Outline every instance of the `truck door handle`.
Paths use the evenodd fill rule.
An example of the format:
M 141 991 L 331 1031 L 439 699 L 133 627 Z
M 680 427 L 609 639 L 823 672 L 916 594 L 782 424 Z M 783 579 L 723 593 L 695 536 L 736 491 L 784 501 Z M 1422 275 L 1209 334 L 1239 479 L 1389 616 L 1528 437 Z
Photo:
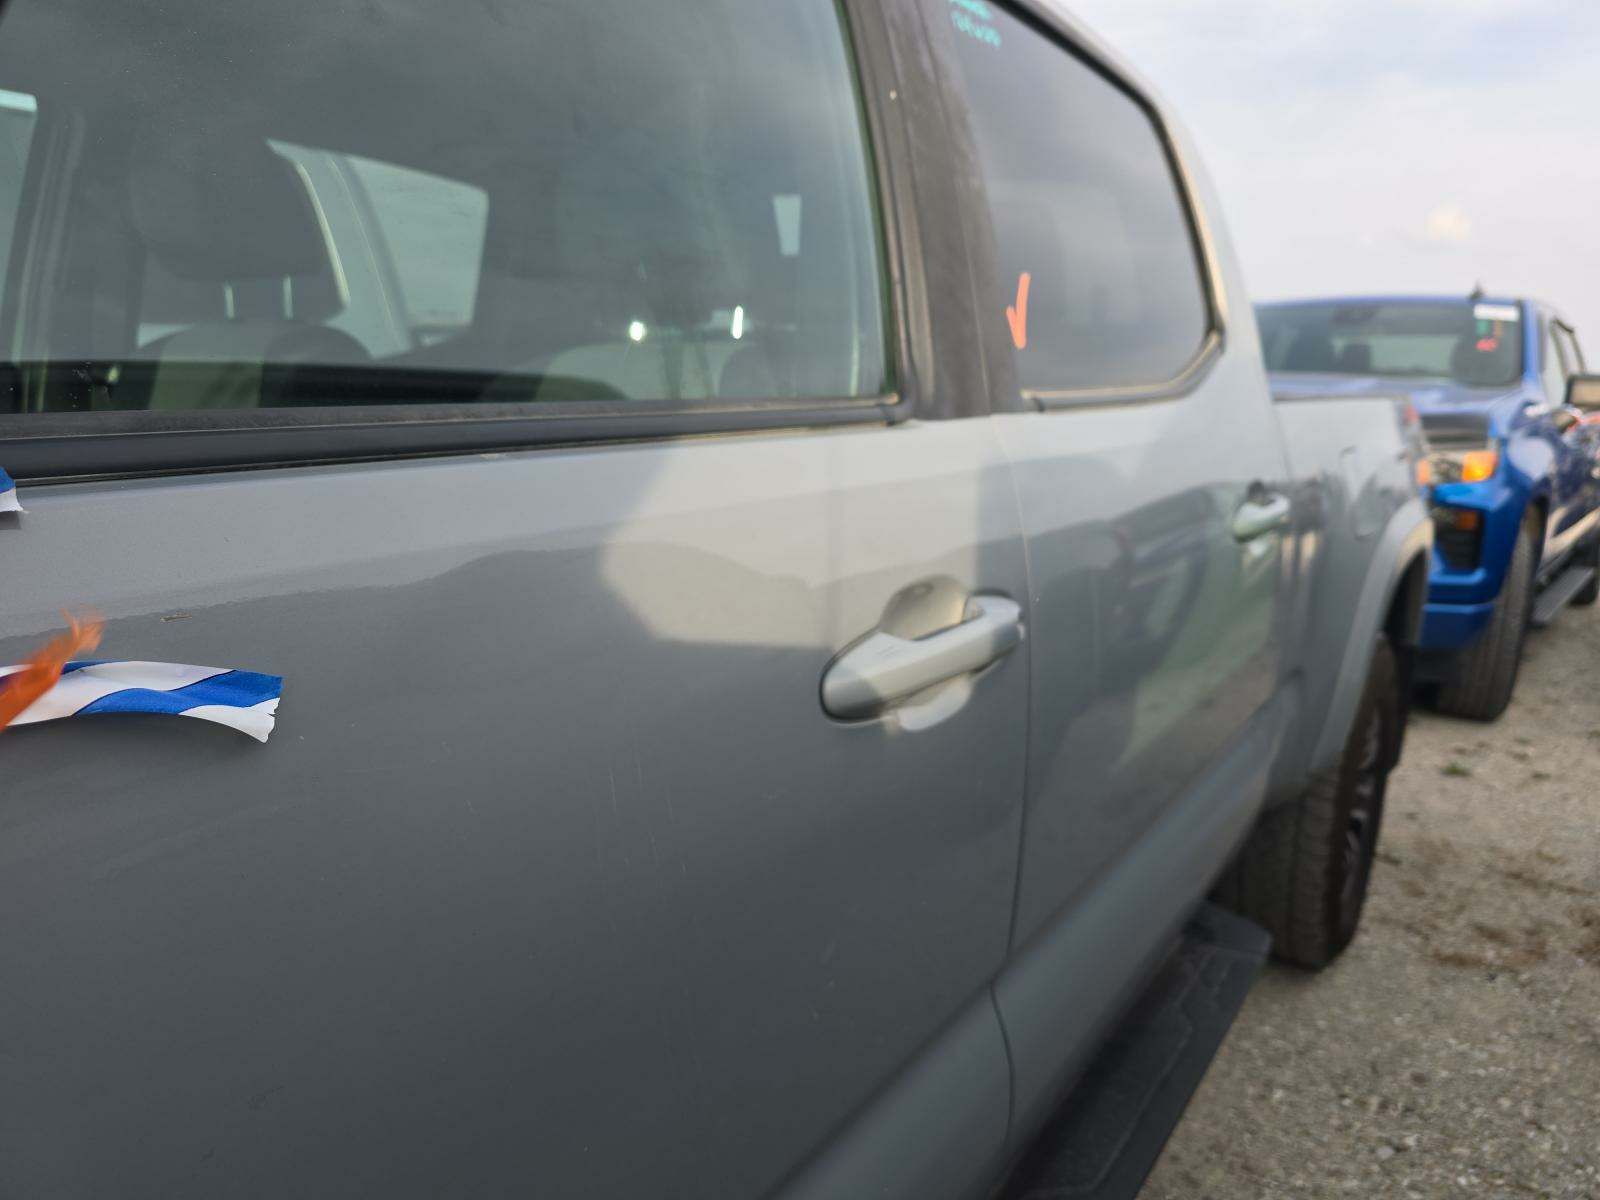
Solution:
M 1255 492 L 1237 509 L 1232 526 L 1234 537 L 1240 542 L 1248 542 L 1287 527 L 1291 520 L 1292 506 L 1288 497 L 1278 493 Z
M 893 703 L 946 680 L 980 669 L 1001 658 L 1022 642 L 1021 605 L 1002 596 L 978 596 L 968 603 L 976 613 L 957 625 L 922 638 L 908 639 L 877 630 L 835 660 L 822 679 L 822 706 L 830 716 L 853 720 L 875 716 Z

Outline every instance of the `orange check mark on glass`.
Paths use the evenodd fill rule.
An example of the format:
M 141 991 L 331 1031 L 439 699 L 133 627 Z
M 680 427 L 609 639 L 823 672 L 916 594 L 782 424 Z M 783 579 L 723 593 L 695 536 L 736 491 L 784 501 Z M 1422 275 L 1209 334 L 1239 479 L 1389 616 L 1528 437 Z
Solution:
M 1027 325 L 1028 301 L 1031 284 L 1031 274 L 1024 272 L 1019 276 L 1016 301 L 1015 306 L 1007 306 L 1006 313 L 1015 346 L 1019 350 L 1025 349 L 1027 344 Z

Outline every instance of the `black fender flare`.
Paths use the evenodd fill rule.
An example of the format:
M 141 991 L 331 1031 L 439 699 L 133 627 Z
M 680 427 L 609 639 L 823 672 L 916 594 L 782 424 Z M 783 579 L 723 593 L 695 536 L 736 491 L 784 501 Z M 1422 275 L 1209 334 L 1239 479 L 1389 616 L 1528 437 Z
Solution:
M 1377 539 L 1339 663 L 1336 686 L 1311 751 L 1308 768 L 1312 774 L 1336 762 L 1346 740 L 1365 682 L 1375 639 L 1388 634 L 1402 660 L 1402 680 L 1409 680 L 1409 671 L 1405 669 L 1420 631 L 1425 601 L 1433 532 L 1432 524 L 1419 496 L 1394 512 Z

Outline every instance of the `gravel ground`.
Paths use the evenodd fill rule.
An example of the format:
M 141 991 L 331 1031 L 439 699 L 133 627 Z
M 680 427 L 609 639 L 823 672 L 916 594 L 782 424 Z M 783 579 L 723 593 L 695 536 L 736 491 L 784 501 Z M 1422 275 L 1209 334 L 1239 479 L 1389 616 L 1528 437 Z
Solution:
M 1583 1197 L 1600 1200 L 1600 609 L 1571 609 L 1532 640 L 1512 709 L 1489 726 L 1416 713 L 1402 764 L 1392 780 L 1375 878 L 1362 930 L 1341 961 L 1319 976 L 1273 966 L 1263 975 L 1142 1195 L 1142 1200 L 1232 1200 L 1251 1197 Z

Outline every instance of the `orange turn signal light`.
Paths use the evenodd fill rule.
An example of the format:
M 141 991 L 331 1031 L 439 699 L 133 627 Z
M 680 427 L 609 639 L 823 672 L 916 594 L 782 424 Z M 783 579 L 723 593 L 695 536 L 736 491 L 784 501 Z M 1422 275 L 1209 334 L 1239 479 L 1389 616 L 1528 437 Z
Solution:
M 1460 481 L 1464 483 L 1480 482 L 1492 478 L 1498 465 L 1498 451 L 1494 449 L 1468 451 L 1461 459 L 1461 468 Z

